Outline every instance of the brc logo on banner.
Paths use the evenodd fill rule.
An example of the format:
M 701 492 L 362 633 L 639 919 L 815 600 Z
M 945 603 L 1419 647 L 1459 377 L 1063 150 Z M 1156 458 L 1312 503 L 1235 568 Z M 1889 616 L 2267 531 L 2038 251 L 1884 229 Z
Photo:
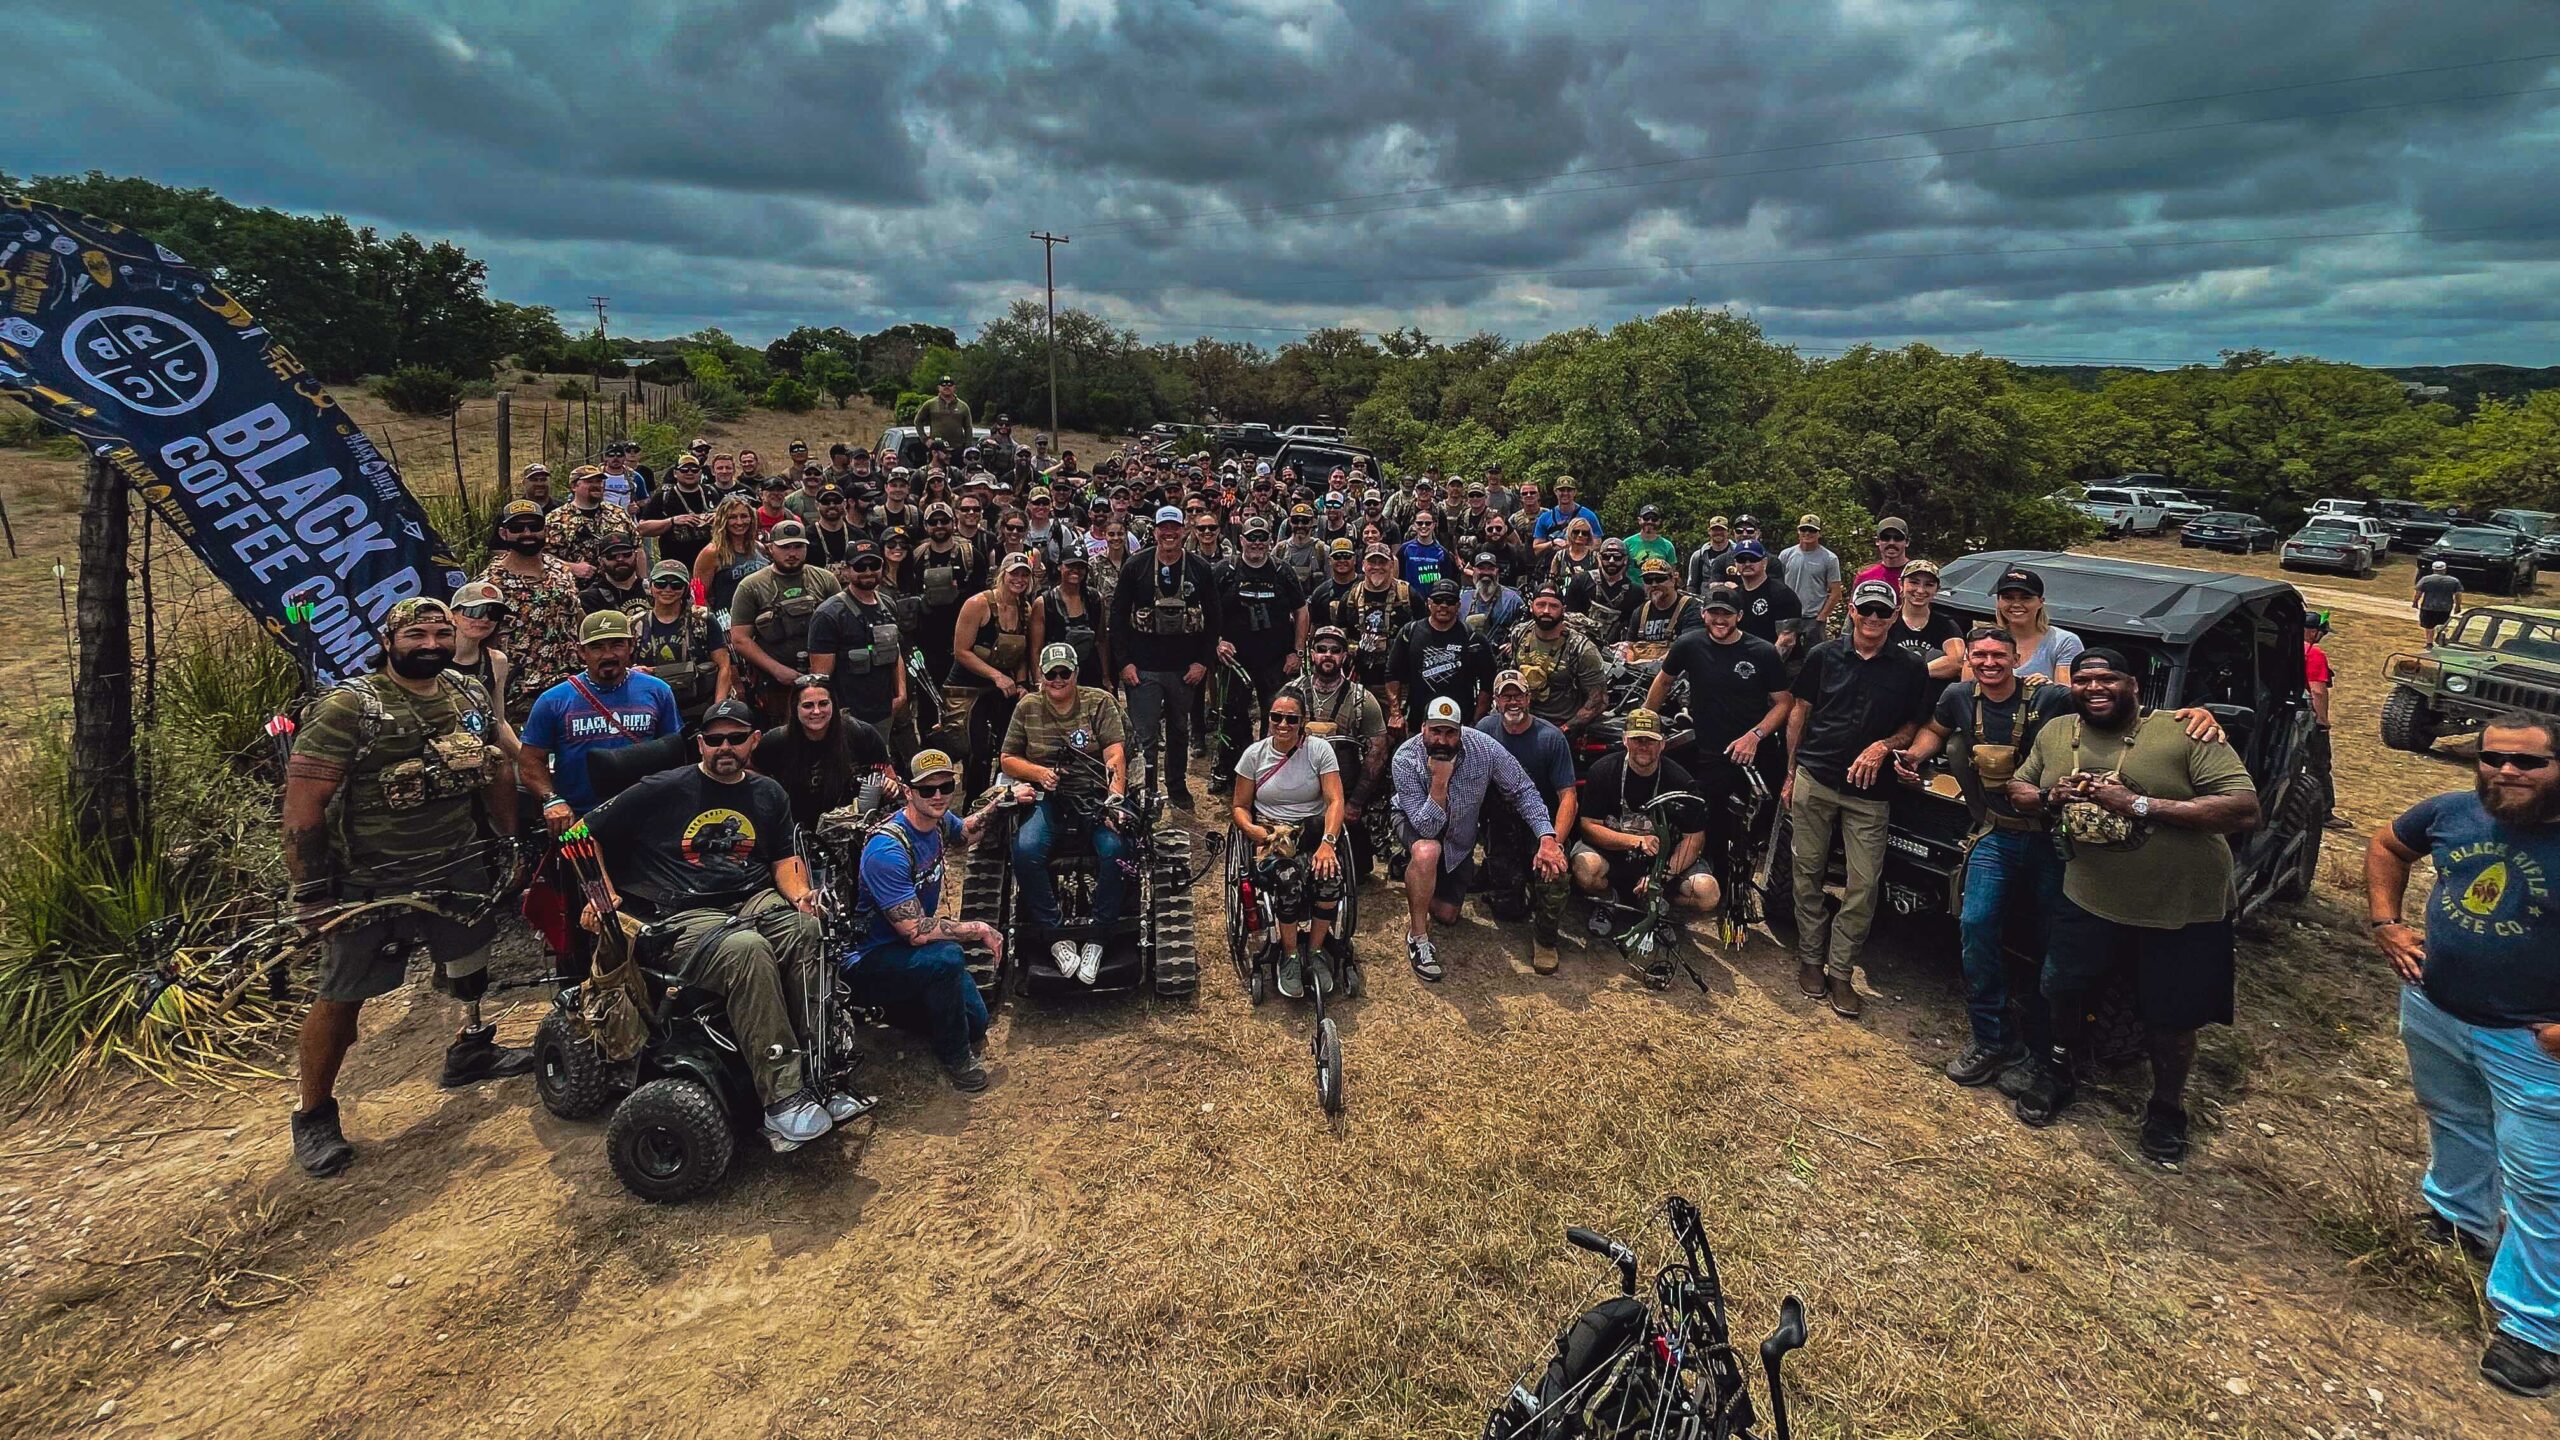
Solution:
M 134 409 L 157 416 L 177 416 L 191 411 L 212 393 L 219 378 L 219 364 L 202 334 L 181 320 L 161 312 L 128 306 L 114 306 L 91 311 L 75 321 L 62 338 L 63 355 L 78 376 Z

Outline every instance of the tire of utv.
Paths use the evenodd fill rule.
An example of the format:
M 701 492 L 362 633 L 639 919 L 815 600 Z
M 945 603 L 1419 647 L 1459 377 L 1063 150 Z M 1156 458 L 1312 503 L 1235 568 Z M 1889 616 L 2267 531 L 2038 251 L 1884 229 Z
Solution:
M 620 1072 L 578 1028 L 567 1011 L 555 1008 L 540 1024 L 533 1045 L 537 1093 L 548 1113 L 567 1122 L 589 1120 L 611 1108 L 620 1091 Z
M 1146 907 L 1146 937 L 1150 987 L 1157 996 L 1185 1000 L 1196 995 L 1199 979 L 1195 907 L 1191 886 L 1190 833 L 1169 826 L 1154 837 L 1148 875 L 1140 900 Z
M 1315 1046 L 1317 1065 L 1317 1091 L 1322 1108 L 1327 1115 L 1340 1114 L 1343 1102 L 1342 1051 L 1338 1032 L 1332 1019 L 1328 1016 L 1319 1023 Z
M 676 1203 L 698 1198 L 721 1182 L 735 1157 L 735 1134 L 717 1099 L 698 1082 L 680 1078 L 664 1078 L 640 1086 L 615 1109 L 606 1134 L 607 1159 L 616 1177 L 631 1193 L 654 1203 Z
M 2404 686 L 2396 686 L 2381 707 L 2380 737 L 2388 747 L 2413 753 L 2428 753 L 2436 738 L 2434 718 L 2423 694 Z
M 2309 771 L 2296 774 L 2278 818 L 2279 832 L 2304 836 L 2302 848 L 2293 864 L 2271 890 L 2272 898 L 2284 902 L 2299 902 L 2309 898 L 2317 878 L 2325 818 L 2321 811 L 2320 788 Z
M 967 853 L 960 894 L 959 917 L 963 923 L 984 923 L 998 935 L 1010 936 L 1007 913 L 1012 883 L 1009 842 L 992 835 Z M 990 1009 L 1000 1002 L 1005 987 L 1007 967 L 999 962 L 992 952 L 973 942 L 963 946 L 969 974 Z

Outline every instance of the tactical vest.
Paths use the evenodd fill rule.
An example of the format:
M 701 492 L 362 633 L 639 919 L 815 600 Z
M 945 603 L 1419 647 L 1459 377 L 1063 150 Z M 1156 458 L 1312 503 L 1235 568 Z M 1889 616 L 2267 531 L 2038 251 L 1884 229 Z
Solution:
M 1183 593 L 1183 582 L 1188 573 L 1187 552 L 1184 561 L 1175 565 L 1175 588 L 1169 592 L 1164 588 L 1162 564 L 1151 561 L 1152 595 L 1146 607 L 1144 630 L 1157 636 L 1185 636 L 1200 634 L 1205 626 L 1204 612 L 1195 595 L 1186 597 Z
M 697 649 L 695 638 L 700 627 L 696 612 L 689 607 L 679 617 L 681 641 L 680 659 L 673 661 L 648 661 L 650 672 L 673 689 L 680 711 L 708 699 L 716 678 L 714 666 Z M 644 635 L 646 628 L 655 623 L 651 602 L 641 600 L 627 604 L 621 608 L 632 619 L 636 635 Z
M 397 683 L 381 673 L 353 676 L 341 686 L 358 700 L 357 747 L 347 766 L 347 779 L 331 802 L 331 823 L 342 855 L 354 854 L 346 827 L 348 802 L 363 775 L 374 773 L 383 806 L 393 813 L 411 812 L 437 801 L 467 798 L 475 803 L 496 759 L 495 749 L 465 726 L 431 735 L 405 702 L 396 710 L 385 700 L 380 687 Z M 495 708 L 484 688 L 467 677 L 444 673 L 437 677 L 443 693 L 454 701 L 460 714 L 493 717 Z
M 893 609 L 885 601 L 866 606 L 848 596 L 845 608 L 862 627 L 861 631 L 866 637 L 862 645 L 845 647 L 839 652 L 834 673 L 846 676 L 865 676 L 877 669 L 895 669 L 899 663 L 903 645 L 902 634 Z
M 959 540 L 948 554 L 925 547 L 917 551 L 922 583 L 919 589 L 924 607 L 937 610 L 956 607 L 962 602 L 964 577 L 973 564 L 974 552 L 968 540 Z

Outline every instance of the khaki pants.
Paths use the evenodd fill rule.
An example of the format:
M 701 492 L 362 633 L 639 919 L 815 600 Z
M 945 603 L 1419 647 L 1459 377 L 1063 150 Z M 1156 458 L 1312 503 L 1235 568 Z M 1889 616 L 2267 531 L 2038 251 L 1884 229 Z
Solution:
M 1799 768 L 1794 774 L 1790 810 L 1794 900 L 1800 964 L 1823 966 L 1834 980 L 1847 981 L 1874 918 L 1887 846 L 1889 807 L 1884 799 L 1844 794 L 1824 785 Z M 1824 925 L 1823 890 L 1835 831 L 1840 837 L 1846 860 L 1846 887 L 1839 911 Z
M 697 943 L 732 918 L 727 911 L 699 908 L 670 914 L 660 922 L 675 933 L 673 955 L 687 981 L 723 997 L 732 1033 L 745 1056 L 763 1101 L 769 1106 L 798 1093 L 807 1083 L 792 1016 L 808 1013 L 806 1000 L 820 952 L 821 924 L 768 888 L 752 896 L 736 914 L 743 921 L 695 954 Z

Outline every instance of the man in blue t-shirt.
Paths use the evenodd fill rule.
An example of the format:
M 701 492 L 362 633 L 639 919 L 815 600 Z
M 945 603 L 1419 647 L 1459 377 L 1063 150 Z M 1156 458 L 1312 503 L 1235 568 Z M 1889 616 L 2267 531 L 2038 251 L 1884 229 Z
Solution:
M 927 1037 L 954 1088 L 971 1093 L 985 1090 L 990 1082 L 979 1053 L 990 1023 L 986 1004 L 968 970 L 963 944 L 981 944 L 1002 964 L 1005 939 L 990 925 L 946 919 L 939 914 L 947 851 L 952 843 L 976 844 L 993 812 L 992 804 L 964 820 L 948 813 L 960 779 L 957 763 L 941 749 L 926 749 L 912 759 L 906 806 L 870 834 L 861 854 L 859 911 L 869 917 L 868 929 L 846 967 L 856 999 L 885 1008 L 894 1023 Z
M 2560 886 L 2560 727 L 2548 718 L 2517 712 L 2491 721 L 2482 731 L 2474 790 L 2436 796 L 2413 807 L 2372 838 L 2366 857 L 2369 925 L 2402 980 L 2401 1024 L 2416 1094 L 2429 1119 L 2431 1162 L 2423 1182 L 2429 1239 L 2461 1245 L 2491 1262 L 2485 1292 L 2498 1328 L 2479 1365 L 2484 1379 L 2511 1393 L 2534 1398 L 2560 1391 L 2560 910 L 2555 910 L 2555 886 Z M 2411 866 L 2422 856 L 2432 858 L 2437 880 L 2423 907 L 2423 933 L 2402 919 Z
M 554 683 L 537 698 L 521 731 L 520 771 L 525 787 L 542 800 L 542 812 L 553 836 L 560 834 L 598 801 L 587 774 L 588 757 L 597 750 L 611 750 L 676 733 L 683 725 L 673 690 L 666 682 L 631 668 L 633 645 L 630 616 L 618 610 L 605 610 L 586 616 L 580 632 L 586 671 Z
M 1540 974 L 1554 973 L 1559 964 L 1557 945 L 1570 880 L 1564 875 L 1538 876 L 1527 862 L 1536 842 L 1513 812 L 1499 807 L 1488 817 L 1485 864 L 1487 905 L 1498 919 L 1515 921 L 1525 914 L 1532 920 L 1532 967 Z M 1495 713 L 1478 720 L 1476 728 L 1496 741 L 1517 760 L 1544 801 L 1558 836 L 1573 834 L 1578 814 L 1578 781 L 1571 744 L 1560 729 L 1530 712 L 1530 690 L 1521 670 L 1501 671 L 1494 680 Z

